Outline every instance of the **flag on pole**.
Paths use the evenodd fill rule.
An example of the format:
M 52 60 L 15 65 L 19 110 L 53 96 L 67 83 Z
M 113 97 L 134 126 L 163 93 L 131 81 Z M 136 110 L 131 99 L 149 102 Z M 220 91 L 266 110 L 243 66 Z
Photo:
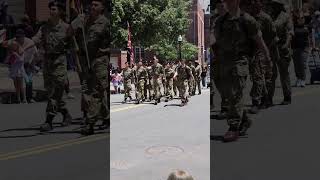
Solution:
M 6 29 L 2 29 L 4 30 L 0 30 L 0 43 L 3 43 L 6 39 L 6 33 L 7 33 Z
M 131 31 L 129 22 L 127 22 L 128 28 L 128 42 L 127 47 L 130 51 L 130 63 L 131 65 L 134 60 L 134 54 L 131 38 Z

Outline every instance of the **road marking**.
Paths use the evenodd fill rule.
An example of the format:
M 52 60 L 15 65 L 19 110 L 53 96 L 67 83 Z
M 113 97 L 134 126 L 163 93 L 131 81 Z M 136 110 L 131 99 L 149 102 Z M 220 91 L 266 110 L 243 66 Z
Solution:
M 146 104 L 140 104 L 136 105 L 131 105 L 126 107 L 113 109 L 110 110 L 110 113 L 112 113 L 128 110 L 138 108 L 144 106 L 146 106 Z M 201 91 L 203 92 L 209 92 L 210 89 L 205 89 L 203 90 Z
M 103 135 L 96 135 L 75 139 L 64 141 L 57 143 L 40 146 L 35 147 L 18 151 L 13 152 L 0 155 L 0 161 L 15 159 L 28 156 L 34 155 L 42 153 L 60 149 L 71 146 L 76 145 L 78 145 L 86 143 L 93 142 L 101 140 L 106 139 L 109 137 L 109 134 L 105 134 Z
M 134 105 L 121 108 L 113 109 L 112 108 L 110 112 L 113 113 L 122 111 L 136 108 L 144 106 L 147 106 L 144 104 L 137 104 L 139 105 Z

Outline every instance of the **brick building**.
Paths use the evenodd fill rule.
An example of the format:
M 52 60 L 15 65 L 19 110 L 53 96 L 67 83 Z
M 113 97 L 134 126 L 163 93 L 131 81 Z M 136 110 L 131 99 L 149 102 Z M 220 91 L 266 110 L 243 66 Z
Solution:
M 186 35 L 187 41 L 197 46 L 198 48 L 198 60 L 200 60 L 202 62 L 206 61 L 205 60 L 204 56 L 205 46 L 204 34 L 205 30 L 205 24 L 204 11 L 202 6 L 201 5 L 199 0 L 192 0 L 192 6 L 189 17 L 192 21 L 188 31 Z

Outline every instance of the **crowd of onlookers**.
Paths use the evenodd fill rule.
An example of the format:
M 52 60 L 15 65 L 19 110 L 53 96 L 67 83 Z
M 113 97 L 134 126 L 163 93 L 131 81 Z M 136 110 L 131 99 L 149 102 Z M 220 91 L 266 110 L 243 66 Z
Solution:
M 292 16 L 294 27 L 294 35 L 292 39 L 292 43 L 291 45 L 293 53 L 292 54 L 295 72 L 296 80 L 295 86 L 299 87 L 306 87 L 306 72 L 308 65 L 312 64 L 312 66 L 320 66 L 319 61 L 320 29 L 320 11 L 315 9 L 307 3 L 304 3 L 302 9 L 298 9 L 292 12 Z

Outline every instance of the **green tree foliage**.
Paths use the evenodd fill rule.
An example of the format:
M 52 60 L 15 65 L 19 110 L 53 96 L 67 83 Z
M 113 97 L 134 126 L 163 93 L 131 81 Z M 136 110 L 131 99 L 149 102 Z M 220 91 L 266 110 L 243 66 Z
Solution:
M 128 33 L 127 28 L 127 22 L 129 22 L 131 27 L 132 39 L 135 46 L 143 46 L 150 50 L 157 51 L 160 57 L 167 60 L 172 59 L 177 59 L 178 53 L 178 46 L 177 37 L 186 33 L 190 24 L 189 13 L 191 6 L 191 0 L 113 0 L 112 29 L 113 43 L 114 47 L 122 48 L 126 47 Z M 189 58 L 193 57 L 196 51 L 196 47 L 189 43 L 185 42 L 183 45 L 183 53 L 186 57 L 184 58 Z

